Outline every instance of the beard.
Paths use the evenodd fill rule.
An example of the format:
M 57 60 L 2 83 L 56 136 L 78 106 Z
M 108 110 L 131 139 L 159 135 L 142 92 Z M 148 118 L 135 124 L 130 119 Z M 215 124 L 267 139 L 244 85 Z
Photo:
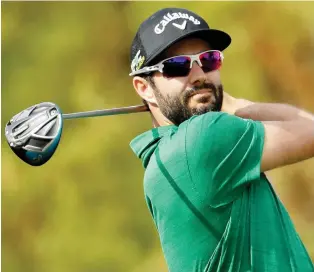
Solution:
M 189 119 L 195 115 L 201 115 L 206 113 L 212 111 L 216 112 L 221 111 L 223 99 L 223 87 L 221 84 L 217 85 L 210 83 L 202 83 L 204 84 L 192 88 L 188 90 L 183 94 L 173 97 L 169 95 L 165 97 L 162 95 L 158 88 L 154 87 L 154 93 L 159 107 L 162 114 L 176 126 Z M 210 103 L 206 105 L 202 105 L 198 107 L 190 107 L 189 104 L 190 98 L 199 90 L 203 90 L 206 89 L 211 90 L 212 98 Z M 208 98 L 204 97 L 199 100 L 200 103 L 208 102 Z

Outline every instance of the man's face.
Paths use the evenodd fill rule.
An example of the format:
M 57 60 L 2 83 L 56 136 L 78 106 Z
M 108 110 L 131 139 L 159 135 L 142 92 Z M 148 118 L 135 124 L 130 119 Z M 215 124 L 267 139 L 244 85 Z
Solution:
M 159 72 L 154 73 L 153 79 L 155 84 L 152 86 L 154 95 L 159 108 L 163 115 L 173 123 L 173 124 L 178 125 L 194 115 L 199 115 L 211 111 L 220 111 L 221 109 L 223 96 L 223 88 L 221 84 L 219 71 L 217 70 L 206 73 L 204 72 L 197 62 L 194 62 L 192 68 L 187 76 L 183 77 L 166 78 Z M 186 39 L 175 44 L 166 51 L 166 58 L 178 55 L 192 54 L 196 54 L 210 49 L 208 44 L 204 41 L 199 39 Z

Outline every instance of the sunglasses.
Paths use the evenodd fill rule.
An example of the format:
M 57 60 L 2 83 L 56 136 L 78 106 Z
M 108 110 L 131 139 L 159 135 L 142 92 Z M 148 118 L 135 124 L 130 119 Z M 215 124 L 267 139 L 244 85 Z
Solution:
M 217 50 L 209 50 L 193 55 L 181 55 L 168 58 L 162 61 L 155 65 L 142 68 L 129 74 L 131 76 L 157 71 L 162 72 L 163 76 L 171 78 L 172 77 L 182 77 L 187 76 L 192 68 L 193 63 L 195 60 L 205 73 L 217 70 L 221 67 L 223 59 L 223 53 Z

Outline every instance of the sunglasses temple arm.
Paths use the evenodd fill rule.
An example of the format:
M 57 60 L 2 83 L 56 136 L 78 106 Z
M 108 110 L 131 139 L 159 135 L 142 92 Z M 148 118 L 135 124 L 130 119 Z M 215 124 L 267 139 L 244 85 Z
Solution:
M 162 71 L 163 65 L 155 65 L 153 66 L 145 67 L 139 70 L 133 72 L 129 74 L 129 76 L 133 76 L 137 75 L 151 72 L 156 71 L 160 71 L 162 74 Z

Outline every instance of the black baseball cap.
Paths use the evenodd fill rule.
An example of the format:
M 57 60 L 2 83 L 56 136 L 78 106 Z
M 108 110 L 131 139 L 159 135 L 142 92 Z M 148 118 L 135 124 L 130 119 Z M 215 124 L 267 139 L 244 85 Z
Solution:
M 140 26 L 132 43 L 130 55 L 131 59 L 131 72 L 134 72 L 144 67 L 149 65 L 163 52 L 173 44 L 187 37 L 196 37 L 206 41 L 210 44 L 211 49 L 223 51 L 225 49 L 231 44 L 231 37 L 226 33 L 220 30 L 210 28 L 205 20 L 198 15 L 189 10 L 180 8 L 165 8 L 158 11 L 145 20 Z

